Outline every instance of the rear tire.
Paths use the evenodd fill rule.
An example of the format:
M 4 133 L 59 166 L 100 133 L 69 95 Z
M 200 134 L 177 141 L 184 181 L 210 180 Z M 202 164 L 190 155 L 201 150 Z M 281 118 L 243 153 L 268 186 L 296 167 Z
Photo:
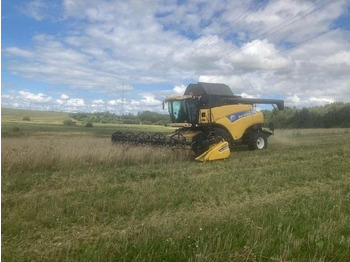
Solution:
M 267 137 L 264 133 L 260 132 L 255 132 L 251 134 L 248 139 L 248 146 L 249 150 L 259 150 L 266 149 L 267 147 Z

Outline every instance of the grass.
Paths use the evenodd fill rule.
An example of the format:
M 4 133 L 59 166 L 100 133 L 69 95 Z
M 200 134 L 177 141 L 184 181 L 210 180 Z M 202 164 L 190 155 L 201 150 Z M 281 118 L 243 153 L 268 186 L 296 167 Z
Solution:
M 53 126 L 51 132 L 33 129 L 29 123 L 20 130 L 27 128 L 27 133 L 17 136 L 5 135 L 2 140 L 2 260 L 7 261 L 350 261 L 350 135 L 347 129 L 313 130 L 277 130 L 276 135 L 269 140 L 269 149 L 262 151 L 247 151 L 244 147 L 233 152 L 227 160 L 208 163 L 194 162 L 192 153 L 185 150 L 172 150 L 167 148 L 137 147 L 125 145 L 112 146 L 106 132 L 80 127 L 64 131 Z
M 175 128 L 153 125 L 146 125 L 142 124 L 138 125 L 124 124 L 117 124 L 109 123 L 105 124 L 99 123 L 93 123 L 93 127 L 85 127 L 86 123 L 82 122 L 76 121 L 77 124 L 73 126 L 64 126 L 63 121 L 69 119 L 70 119 L 68 113 L 58 112 L 33 111 L 27 110 L 11 109 L 3 108 L 1 110 L 2 115 L 1 120 L 1 137 L 24 137 L 50 135 L 67 136 L 78 135 L 82 136 L 91 135 L 110 138 L 110 135 L 114 132 L 120 130 L 120 131 L 146 132 L 156 132 L 171 133 Z M 30 121 L 23 119 L 27 117 L 31 118 Z
M 1 108 L 2 119 L 2 123 L 5 122 L 9 122 L 14 123 L 23 122 L 23 118 L 25 117 L 29 117 L 30 121 L 30 122 L 34 123 L 57 124 L 62 124 L 63 121 L 69 117 L 68 113 L 61 112 L 41 111 L 25 110 L 15 109 L 5 108 Z

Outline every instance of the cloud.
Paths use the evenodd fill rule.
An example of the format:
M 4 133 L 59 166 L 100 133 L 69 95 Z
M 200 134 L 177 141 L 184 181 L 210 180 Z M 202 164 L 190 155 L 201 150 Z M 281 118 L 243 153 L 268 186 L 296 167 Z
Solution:
M 107 103 L 108 105 L 113 106 L 124 103 L 125 102 L 121 99 L 116 99 L 118 100 L 109 100 Z
M 305 107 L 314 106 L 318 106 L 326 104 L 328 104 L 336 102 L 334 99 L 325 97 L 312 97 L 306 98 L 299 95 L 292 95 L 294 96 L 286 97 L 285 102 L 287 106 Z
M 156 95 L 148 94 L 146 95 L 144 95 L 141 101 L 142 101 L 143 105 L 147 106 L 148 107 L 154 107 L 158 106 L 160 107 L 162 103 L 162 101 L 156 99 L 155 96 Z
M 9 48 L 4 48 L 4 53 L 11 56 L 23 58 L 33 58 L 35 54 L 32 52 L 22 49 L 15 47 L 7 47 Z
M 42 93 L 34 94 L 30 92 L 26 91 L 19 91 L 19 94 L 21 98 L 27 101 L 38 103 L 47 103 L 52 101 L 53 100 L 52 97 L 46 95 Z
M 60 97 L 61 100 L 68 100 L 69 98 L 69 96 L 65 94 L 62 94 Z
M 333 28 L 346 13 L 348 2 L 344 0 L 330 2 L 323 6 L 326 2 L 303 1 L 299 0 L 286 2 L 282 0 L 264 1 L 258 6 L 255 1 L 191 1 L 179 2 L 174 0 L 158 1 L 154 0 L 114 1 L 64 0 L 58 5 L 49 6 L 46 2 L 38 0 L 29 2 L 22 7 L 27 8 L 26 15 L 38 21 L 51 19 L 53 11 L 57 11 L 63 25 L 70 24 L 55 34 L 47 31 L 34 35 L 29 45 L 18 46 L 14 45 L 3 47 L 3 54 L 8 62 L 3 65 L 6 71 L 23 79 L 30 79 L 54 86 L 59 85 L 69 88 L 66 93 L 73 90 L 80 90 L 103 94 L 104 98 L 101 103 L 95 99 L 62 97 L 52 100 L 61 105 L 66 105 L 70 101 L 71 106 L 91 108 L 123 107 L 126 113 L 147 108 L 154 110 L 161 104 L 161 95 L 175 94 L 182 95 L 187 84 L 199 81 L 218 82 L 228 84 L 235 94 L 244 94 L 248 96 L 267 98 L 271 96 L 285 98 L 290 104 L 298 106 L 336 101 L 350 101 L 349 64 L 350 59 L 349 54 L 350 36 L 349 30 L 337 29 L 306 42 L 304 40 Z M 136 90 L 135 86 L 142 84 L 155 85 L 165 83 L 175 88 L 162 91 Z M 130 91 L 130 97 L 125 96 L 123 100 L 115 98 L 115 92 Z
M 72 98 L 68 100 L 67 99 L 66 105 L 70 107 L 83 107 L 85 106 L 85 102 L 84 99 L 78 98 Z
M 26 2 L 21 6 L 16 7 L 19 11 L 19 12 L 39 22 L 48 19 L 53 21 L 57 21 L 61 19 L 60 17 L 61 15 L 61 10 L 60 5 L 57 0 L 46 1 L 42 0 L 32 0 Z
M 293 62 L 289 59 L 278 54 L 278 50 L 276 49 L 274 44 L 270 43 L 267 39 L 261 40 L 257 39 L 243 45 L 240 50 L 227 57 L 227 61 L 235 68 L 238 70 L 242 70 L 267 69 L 269 70 L 274 69 L 282 69 L 291 66 Z
M 93 105 L 103 105 L 106 103 L 101 99 L 97 99 L 99 100 L 94 100 L 92 101 Z
M 177 95 L 181 95 L 179 96 L 183 95 L 186 89 L 186 86 L 182 84 L 183 85 L 176 85 L 173 89 L 174 94 Z
M 38 21 L 40 21 L 44 19 L 46 17 L 45 12 L 46 11 L 48 7 L 46 3 L 44 1 L 40 0 L 33 0 L 35 1 L 31 1 L 27 2 L 21 10 L 21 12 L 34 19 Z
M 350 51 L 346 51 L 345 50 L 338 52 L 335 54 L 330 56 L 325 59 L 325 63 L 330 65 L 331 66 L 337 65 L 342 66 L 349 67 L 350 69 Z

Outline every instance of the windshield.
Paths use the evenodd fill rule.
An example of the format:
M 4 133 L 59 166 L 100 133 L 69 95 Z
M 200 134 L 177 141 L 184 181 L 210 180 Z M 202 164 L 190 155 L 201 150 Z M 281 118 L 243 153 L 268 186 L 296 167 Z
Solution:
M 177 100 L 169 101 L 168 104 L 168 108 L 170 117 L 172 122 L 175 123 L 196 123 L 198 120 L 198 104 L 197 100 L 193 99 L 185 99 L 183 100 Z

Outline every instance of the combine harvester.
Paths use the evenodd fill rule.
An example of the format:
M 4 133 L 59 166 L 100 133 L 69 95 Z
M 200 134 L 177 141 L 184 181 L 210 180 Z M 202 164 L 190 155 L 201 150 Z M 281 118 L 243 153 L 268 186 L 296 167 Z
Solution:
M 170 126 L 179 128 L 174 133 L 167 135 L 161 133 L 149 134 L 143 133 L 135 134 L 131 132 L 124 133 L 119 131 L 112 134 L 112 142 L 117 143 L 121 142 L 126 143 L 141 144 L 162 145 L 174 147 L 190 147 L 194 152 L 198 161 L 209 161 L 227 158 L 230 154 L 230 150 L 237 144 L 247 144 L 250 150 L 261 150 L 267 148 L 267 138 L 273 134 L 273 124 L 269 125 L 271 132 L 263 129 L 264 117 L 262 112 L 255 111 L 253 104 L 272 104 L 277 106 L 280 110 L 284 109 L 284 101 L 273 99 L 252 99 L 234 95 L 229 86 L 223 84 L 198 82 L 198 84 L 190 84 L 187 88 L 183 96 L 167 97 L 164 102 L 168 104 L 168 109 L 171 121 Z

